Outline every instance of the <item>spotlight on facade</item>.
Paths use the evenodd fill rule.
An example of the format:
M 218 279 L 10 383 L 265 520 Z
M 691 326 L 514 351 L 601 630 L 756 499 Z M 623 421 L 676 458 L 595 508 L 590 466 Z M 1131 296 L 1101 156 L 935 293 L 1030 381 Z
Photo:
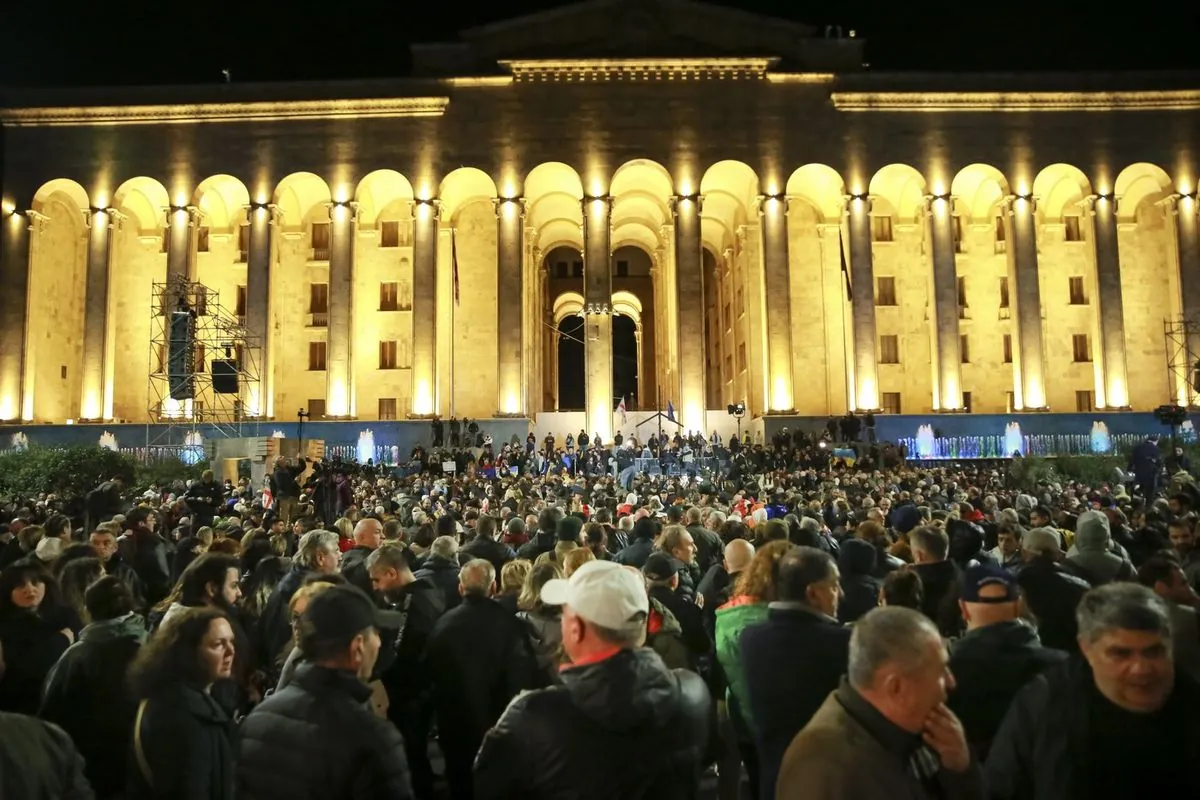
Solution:
M 727 406 L 727 410 L 728 414 L 738 419 L 744 418 L 746 410 L 744 403 L 739 402 L 735 404 L 731 404 Z

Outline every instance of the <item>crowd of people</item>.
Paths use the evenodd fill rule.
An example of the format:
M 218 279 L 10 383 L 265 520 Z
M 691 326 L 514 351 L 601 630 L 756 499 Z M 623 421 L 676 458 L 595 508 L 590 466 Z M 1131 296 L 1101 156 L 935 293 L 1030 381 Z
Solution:
M 654 442 L 655 458 L 696 445 L 727 450 L 718 470 L 614 465 L 620 451 L 651 449 L 633 437 L 607 443 L 585 435 L 507 445 L 503 470 L 486 435 L 416 452 L 403 469 L 278 459 L 264 488 L 204 475 L 190 484 L 138 489 L 108 480 L 84 498 L 6 497 L 0 529 L 0 797 L 25 798 L 616 798 L 825 799 L 916 798 L 1027 800 L 1175 795 L 1192 785 L 1200 759 L 1200 547 L 1195 539 L 1200 492 L 1185 472 L 1160 482 L 1157 442 L 1146 442 L 1130 483 L 1017 485 L 999 464 L 911 465 L 888 444 L 865 442 L 853 464 L 829 457 L 843 425 L 831 424 L 825 436 L 791 434 L 727 444 L 697 436 Z

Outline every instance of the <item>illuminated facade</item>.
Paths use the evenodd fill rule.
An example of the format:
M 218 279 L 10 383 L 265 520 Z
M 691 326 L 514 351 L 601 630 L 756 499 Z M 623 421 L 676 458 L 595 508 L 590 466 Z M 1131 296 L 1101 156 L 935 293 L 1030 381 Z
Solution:
M 1191 401 L 1186 384 L 1170 388 L 1163 318 L 1200 313 L 1200 245 L 1196 193 L 1200 81 L 1193 76 L 1000 76 L 863 74 L 861 41 L 686 0 L 631 3 L 596 0 L 463 33 L 457 43 L 414 48 L 414 78 L 341 84 L 233 85 L 4 97 L 0 268 L 8 301 L 0 318 L 0 420 L 146 419 L 151 282 L 182 274 L 213 288 L 261 340 L 260 381 L 243 399 L 247 413 L 289 420 L 305 405 L 332 418 L 531 417 L 557 406 L 558 345 L 564 320 L 581 316 L 588 430 L 611 432 L 614 329 L 633 322 L 642 406 L 671 398 L 687 427 L 703 428 L 705 410 L 744 400 L 752 414 L 823 415 L 878 408 L 899 412 L 1148 409 L 1172 399 Z

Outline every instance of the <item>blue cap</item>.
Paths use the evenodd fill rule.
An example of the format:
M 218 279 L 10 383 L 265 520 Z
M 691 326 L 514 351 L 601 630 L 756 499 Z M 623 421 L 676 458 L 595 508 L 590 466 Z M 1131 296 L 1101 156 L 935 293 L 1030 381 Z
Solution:
M 1018 586 L 1016 577 L 1003 567 L 991 563 L 973 565 L 965 571 L 962 582 L 962 601 L 970 603 L 1002 603 L 1015 601 L 1018 597 Z M 989 596 L 980 596 L 980 591 L 989 586 L 1003 586 L 1004 594 L 989 594 Z

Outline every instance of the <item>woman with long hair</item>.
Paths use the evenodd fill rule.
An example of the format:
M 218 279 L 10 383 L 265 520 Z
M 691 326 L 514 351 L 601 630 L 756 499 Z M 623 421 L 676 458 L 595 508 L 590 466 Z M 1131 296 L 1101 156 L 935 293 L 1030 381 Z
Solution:
M 133 733 L 127 800 L 206 798 L 210 800 L 232 800 L 236 788 L 230 718 L 211 695 L 213 684 L 231 677 L 235 651 L 234 634 L 225 611 L 215 606 L 189 607 L 172 616 L 139 652 L 130 669 L 130 685 L 138 704 Z
M 74 640 L 79 619 L 62 603 L 58 584 L 39 564 L 26 562 L 10 565 L 0 572 L 0 710 L 33 715 L 37 712 L 43 683 L 50 670 Z
M 539 665 L 549 675 L 556 675 L 559 664 L 563 663 L 561 623 L 562 607 L 543 604 L 540 595 L 542 587 L 550 580 L 561 578 L 562 573 L 558 563 L 547 561 L 533 567 L 527 575 L 517 602 L 518 611 L 517 616 L 528 625 L 532 643 Z

